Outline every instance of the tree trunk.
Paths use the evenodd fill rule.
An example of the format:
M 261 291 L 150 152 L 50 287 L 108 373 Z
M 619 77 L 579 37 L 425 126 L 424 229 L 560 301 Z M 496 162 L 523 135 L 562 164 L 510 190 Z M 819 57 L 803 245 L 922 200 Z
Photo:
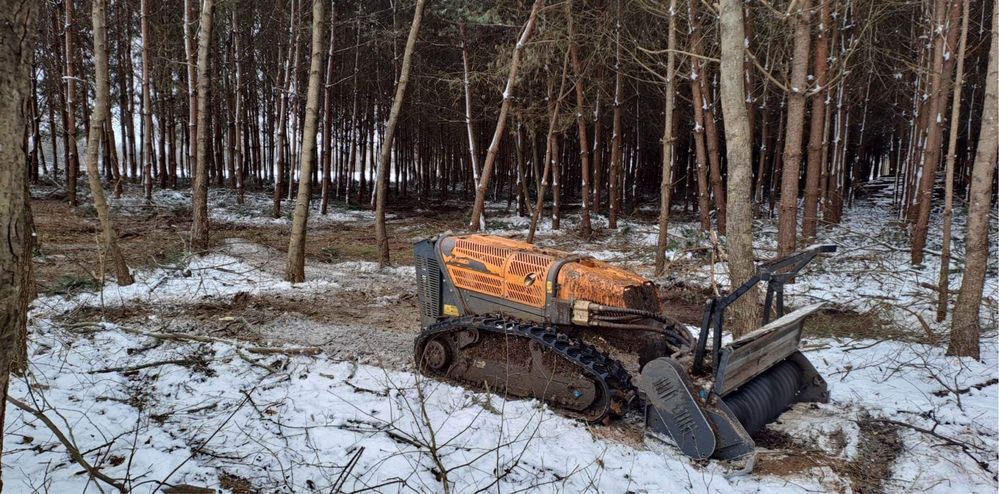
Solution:
M 601 210 L 603 174 L 603 129 L 601 107 L 601 92 L 597 91 L 593 118 L 594 136 L 592 149 L 593 163 L 593 182 L 592 189 L 593 193 L 592 208 L 593 213 L 599 215 Z M 603 66 L 599 66 L 597 72 L 596 80 L 602 80 L 603 74 Z
M 192 166 L 193 181 L 192 190 L 192 221 L 191 240 L 192 250 L 206 250 L 209 245 L 209 221 L 207 204 L 208 186 L 208 132 L 207 123 L 210 81 L 209 68 L 209 50 L 211 38 L 213 0 L 203 0 L 198 37 L 196 136 L 191 145 L 197 149 L 197 154 Z
M 404 51 L 403 60 L 389 117 L 381 144 L 376 187 L 376 218 L 375 225 L 377 246 L 379 254 L 379 264 L 382 268 L 390 263 L 388 235 L 385 220 L 385 211 L 388 189 L 389 170 L 391 166 L 391 151 L 396 128 L 403 103 L 412 65 L 413 54 L 422 18 L 425 0 L 417 0 L 413 19 Z
M 92 112 L 86 152 L 86 162 L 89 183 L 96 211 L 102 227 L 102 255 L 109 254 L 114 267 L 118 284 L 123 287 L 132 284 L 133 280 L 117 242 L 117 234 L 114 227 L 100 179 L 98 164 L 98 156 L 104 124 L 108 120 L 110 100 L 109 73 L 106 45 L 105 8 L 105 0 L 92 0 L 92 15 L 94 44 L 95 90 L 96 95 L 94 107 Z
M 289 170 L 288 154 L 286 150 L 288 138 L 288 117 L 290 104 L 289 100 L 295 74 L 292 69 L 298 63 L 295 59 L 298 38 L 296 21 L 298 9 L 292 1 L 289 24 L 289 43 L 286 55 L 281 95 L 279 100 L 277 129 L 278 133 L 277 154 L 274 187 L 273 218 L 281 218 L 281 201 L 283 197 L 284 189 L 287 185 L 284 181 L 286 177 L 291 181 L 291 174 Z
M 943 322 L 947 315 L 949 292 L 949 271 L 951 256 L 951 242 L 952 230 L 954 174 L 957 155 L 957 142 L 964 72 L 964 60 L 967 43 L 967 36 L 970 13 L 969 0 L 961 0 L 962 6 L 962 19 L 959 46 L 957 56 L 957 66 L 954 86 L 952 109 L 946 160 L 945 183 L 945 200 L 943 218 L 941 255 L 938 285 L 938 300 L 936 318 L 938 322 Z
M 476 196 L 468 229 L 478 232 L 484 225 L 479 223 L 483 217 L 486 195 L 502 137 L 504 133 L 507 116 L 512 103 L 513 93 L 516 85 L 519 66 L 522 53 L 533 32 L 541 5 L 543 4 L 543 0 L 535 0 L 528 19 L 514 48 L 507 80 L 496 126 L 491 143 L 488 149 L 480 180 L 476 186 Z
M 241 32 L 238 11 L 238 3 L 232 6 L 233 49 L 235 69 L 234 105 L 234 114 L 235 122 L 233 126 L 232 150 L 235 174 L 234 178 L 238 204 L 243 204 L 245 187 L 245 168 L 243 164 L 245 154 L 242 135 L 243 127 L 243 112 L 245 111 L 243 101 L 243 76 L 241 40 Z
M 793 252 L 796 246 L 797 222 L 797 209 L 804 123 L 808 77 L 810 34 L 810 0 L 797 1 L 798 10 L 791 18 L 794 34 L 794 43 L 790 84 L 788 98 L 786 135 L 783 152 L 784 156 L 783 161 L 784 165 L 781 179 L 780 210 L 778 222 L 778 257 L 783 257 Z
M 548 90 L 548 100 L 550 104 L 550 111 L 549 124 L 546 136 L 546 149 L 544 155 L 544 164 L 543 169 L 540 173 L 540 181 L 534 211 L 532 215 L 526 242 L 533 243 L 537 226 L 544 208 L 544 200 L 549 184 L 549 176 L 552 168 L 554 132 L 562 99 L 564 95 L 568 77 L 569 54 L 567 51 L 563 58 L 563 64 L 558 94 L 552 99 L 551 84 Z
M 590 156 L 587 132 L 587 121 L 585 115 L 585 92 L 582 69 L 578 53 L 578 46 L 574 38 L 572 11 L 572 1 L 568 0 L 565 4 L 567 27 L 569 34 L 570 57 L 575 79 L 575 92 L 577 108 L 576 118 L 578 133 L 581 170 L 581 190 L 582 208 L 580 226 L 580 234 L 583 239 L 588 241 L 592 234 L 592 228 L 590 214 Z
M 742 71 L 745 39 L 742 4 L 741 0 L 720 0 L 721 96 L 722 109 L 725 120 L 726 154 L 729 168 L 728 197 L 731 213 L 728 217 L 727 230 L 731 287 L 736 288 L 754 275 L 756 270 L 753 251 L 753 223 L 751 199 L 752 187 L 752 164 L 751 135 L 745 103 L 746 96 Z M 734 318 L 733 335 L 739 337 L 754 329 L 760 319 L 757 292 L 755 288 L 733 303 Z
M 715 201 L 717 229 L 723 236 L 727 231 L 727 216 L 728 202 L 726 198 L 725 184 L 722 178 L 722 173 L 720 161 L 720 140 L 714 113 L 714 99 L 709 88 L 707 81 L 708 70 L 702 66 L 702 74 L 698 81 L 702 95 L 702 103 L 704 115 L 704 121 L 707 158 L 709 164 L 710 180 Z M 743 77 L 740 72 L 739 78 Z
M 184 45 L 185 51 L 188 94 L 188 124 L 186 136 L 187 152 L 187 162 L 193 176 L 197 154 L 197 144 L 195 137 L 197 132 L 198 110 L 197 90 L 198 86 L 197 75 L 197 50 L 195 36 L 193 29 L 194 17 L 194 3 L 198 0 L 184 0 Z
M 66 165 L 67 173 L 67 198 L 70 205 L 74 206 L 78 205 L 77 192 L 77 184 L 79 172 L 79 162 L 77 142 L 77 130 L 75 110 L 76 82 L 74 55 L 76 51 L 73 34 L 75 27 L 73 16 L 74 0 L 65 0 L 65 21 L 64 26 L 65 48 L 66 97 L 65 120 L 65 131 L 68 135 L 67 161 Z
M 142 170 L 145 196 L 146 200 L 152 200 L 152 168 L 153 150 L 152 143 L 153 135 L 152 112 L 150 79 L 152 67 L 149 52 L 150 41 L 149 37 L 148 12 L 148 0 L 140 0 L 140 4 L 142 48 L 141 52 L 142 62 L 142 115 L 143 119 L 142 146 Z
M 332 191 L 332 166 L 333 138 L 332 133 L 333 111 L 332 100 L 334 96 L 333 89 L 335 73 L 335 51 L 336 9 L 334 3 L 330 13 L 330 35 L 324 90 L 322 174 L 321 201 L 321 214 L 326 215 Z
M 943 27 L 934 30 L 934 52 L 930 77 L 930 88 L 927 130 L 915 207 L 915 226 L 913 230 L 911 260 L 912 264 L 921 264 L 923 260 L 934 186 L 940 153 L 944 120 L 942 115 L 944 111 L 951 75 L 952 64 L 945 63 L 945 58 L 949 61 L 953 56 L 951 33 L 956 32 L 953 27 L 960 13 L 956 1 L 950 8 L 950 19 L 947 20 L 948 4 L 943 0 L 937 0 L 936 9 L 938 22 L 934 25 Z
M 710 193 L 708 185 L 708 173 L 707 152 L 705 146 L 705 121 L 704 112 L 707 105 L 701 90 L 701 85 L 700 81 L 703 77 L 700 56 L 703 50 L 703 36 L 700 24 L 700 19 L 697 9 L 698 1 L 690 1 L 688 7 L 690 48 L 692 55 L 690 59 L 691 70 L 690 83 L 694 121 L 692 137 L 694 141 L 697 173 L 698 201 L 698 206 L 701 229 L 707 231 L 711 229 L 710 210 Z
M 815 241 L 817 233 L 820 179 L 825 165 L 824 161 L 826 109 L 825 101 L 828 96 L 828 67 L 829 45 L 828 32 L 831 22 L 829 0 L 820 0 L 820 20 L 816 36 L 814 62 L 814 72 L 816 87 L 811 98 L 812 109 L 809 134 L 802 235 L 804 242 L 809 244 Z
M 675 20 L 676 0 L 670 0 L 668 28 L 668 39 L 667 46 L 669 51 L 667 57 L 664 118 L 664 126 L 662 140 L 662 176 L 660 188 L 660 204 L 659 227 L 655 265 L 655 275 L 660 276 L 664 274 L 666 252 L 668 244 L 668 226 L 670 213 L 672 186 L 673 146 L 674 134 L 673 130 L 675 61 L 676 37 Z
M 10 370 L 25 369 L 24 352 L 28 306 L 33 292 L 31 274 L 32 237 L 25 149 L 21 146 L 23 133 L 27 123 L 26 104 L 31 92 L 31 59 L 34 49 L 35 19 L 38 3 L 10 0 L 0 1 L 0 114 L 5 115 L 0 121 L 0 183 L 4 184 L 0 189 L 0 238 L 3 246 L 0 250 L 0 459 L 2 451 L 5 412 Z M 0 478 L 0 492 L 4 489 Z
M 469 67 L 467 51 L 467 42 L 466 31 L 464 22 L 460 22 L 459 29 L 462 55 L 463 71 L 464 105 L 465 103 L 465 120 L 468 138 L 470 162 L 473 180 L 475 184 L 479 183 L 481 171 L 479 161 L 479 153 L 475 131 L 473 124 L 472 109 L 472 101 L 471 84 L 469 74 Z
M 622 123 L 623 101 L 623 69 L 622 65 L 620 32 L 621 28 L 621 0 L 617 1 L 617 18 L 615 28 L 615 83 L 613 107 L 612 142 L 611 159 L 608 180 L 608 196 L 609 208 L 608 227 L 616 230 L 621 206 L 620 180 L 621 176 L 623 153 Z
M 308 219 L 312 170 L 316 152 L 316 142 L 320 84 L 321 80 L 324 11 L 323 6 L 325 0 L 313 0 L 311 56 L 305 115 L 303 126 L 304 133 L 303 137 L 302 156 L 298 190 L 289 244 L 286 280 L 293 283 L 299 283 L 305 281 L 304 269 L 306 228 Z
M 950 342 L 947 352 L 950 355 L 980 358 L 980 323 L 979 319 L 984 282 L 989 260 L 988 243 L 988 226 L 991 207 L 992 185 L 996 169 L 999 140 L 999 80 L 999 10 L 993 9 L 991 27 L 990 46 L 984 101 L 981 118 L 982 122 L 972 173 L 970 198 L 967 219 L 965 268 L 962 283 L 954 309 Z

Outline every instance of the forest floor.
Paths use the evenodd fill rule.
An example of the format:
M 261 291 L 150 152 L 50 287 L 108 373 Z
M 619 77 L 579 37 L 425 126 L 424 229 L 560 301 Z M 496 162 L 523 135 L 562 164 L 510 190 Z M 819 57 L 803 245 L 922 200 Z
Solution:
M 290 218 L 272 218 L 268 194 L 253 192 L 241 206 L 230 192 L 214 189 L 210 196 L 214 249 L 206 255 L 189 254 L 190 196 L 184 192 L 160 191 L 149 204 L 134 187 L 113 203 L 123 248 L 137 279 L 129 288 L 102 279 L 96 247 L 97 221 L 88 207 L 68 208 L 53 188 L 36 187 L 32 204 L 39 242 L 34 261 L 39 294 L 30 318 L 29 373 L 13 381 L 10 395 L 50 418 L 91 466 L 90 472 L 71 460 L 66 447 L 38 417 L 8 404 L 3 463 L 4 486 L 11 492 L 101 492 L 110 488 L 97 471 L 134 492 L 153 492 L 182 484 L 234 492 L 440 492 L 445 482 L 453 491 L 660 492 L 679 488 L 693 492 L 994 492 L 999 486 L 999 379 L 996 319 L 999 284 L 991 265 L 981 312 L 985 329 L 981 362 L 944 356 L 949 320 L 938 324 L 933 316 L 939 235 L 931 236 L 926 265 L 910 266 L 905 231 L 889 212 L 890 189 L 871 187 L 847 212 L 843 224 L 822 229 L 821 240 L 838 244 L 839 253 L 812 263 L 789 289 L 790 306 L 826 301 L 826 310 L 808 321 L 803 350 L 830 384 L 830 404 L 798 404 L 756 438 L 759 449 L 753 474 L 740 473 L 740 465 L 691 461 L 668 444 L 643 436 L 636 414 L 608 426 L 592 426 L 562 417 L 533 400 L 509 400 L 424 379 L 412 372 L 412 344 L 419 327 L 411 242 L 448 230 L 460 231 L 468 216 L 465 203 L 396 207 L 389 221 L 393 267 L 380 270 L 376 265 L 371 212 L 336 204 L 324 217 L 314 208 L 310 222 L 305 284 L 282 282 Z M 678 211 L 671 227 L 668 274 L 658 279 L 667 310 L 684 323 L 698 323 L 705 296 L 728 284 L 725 264 L 712 257 L 712 240 L 697 229 L 696 219 Z M 623 264 L 651 278 L 656 236 L 655 211 L 638 208 L 612 233 L 602 215 L 594 218 L 598 231 L 589 243 L 575 235 L 576 215 L 568 214 L 557 233 L 544 220 L 537 242 Z M 489 208 L 487 227 L 493 233 L 522 238 L 528 222 L 495 203 Z M 761 217 L 756 226 L 758 259 L 774 256 L 776 222 Z M 955 233 L 964 231 L 964 215 L 956 214 Z M 960 269 L 956 262 L 952 287 L 959 287 Z M 956 239 L 956 258 L 963 256 L 963 243 Z

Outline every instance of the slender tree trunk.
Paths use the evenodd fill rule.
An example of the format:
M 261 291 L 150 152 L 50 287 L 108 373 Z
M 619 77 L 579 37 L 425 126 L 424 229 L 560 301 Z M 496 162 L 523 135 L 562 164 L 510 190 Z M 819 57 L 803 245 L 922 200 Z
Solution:
M 548 91 L 550 106 L 549 124 L 546 136 L 546 149 L 544 155 L 544 165 L 540 175 L 541 182 L 538 187 L 538 192 L 534 210 L 532 215 L 526 242 L 533 243 L 538 222 L 544 209 L 544 200 L 549 184 L 549 176 L 552 169 L 554 132 L 562 99 L 564 95 L 568 77 L 569 54 L 567 50 L 564 56 L 560 84 L 557 95 L 553 98 L 550 84 Z
M 293 0 L 289 22 L 289 44 L 286 55 L 283 80 L 283 87 L 279 101 L 277 129 L 278 133 L 277 150 L 277 158 L 275 174 L 273 213 L 273 218 L 281 218 L 281 201 L 283 197 L 284 190 L 287 185 L 284 181 L 286 177 L 292 182 L 292 174 L 289 170 L 288 152 L 286 150 L 288 138 L 288 118 L 290 102 L 290 93 L 292 92 L 295 75 L 293 69 L 297 64 L 296 54 L 298 41 L 297 28 L 298 9 Z
M 321 81 L 323 34 L 323 24 L 325 17 L 323 10 L 325 0 L 313 0 L 312 34 L 310 66 L 305 115 L 301 167 L 298 190 L 289 244 L 286 276 L 286 280 L 293 283 L 299 283 L 305 281 L 304 269 L 306 228 L 308 219 L 312 170 L 316 152 L 317 123 Z
M 142 146 L 142 167 L 144 190 L 146 200 L 152 200 L 152 169 L 153 149 L 152 145 L 153 133 L 152 114 L 151 91 L 150 82 L 152 67 L 152 62 L 149 52 L 150 41 L 148 20 L 149 10 L 148 0 L 140 0 L 140 4 L 142 47 L 141 53 L 142 61 L 142 115 L 143 119 Z
M 460 22 L 459 29 L 462 55 L 463 71 L 464 105 L 465 103 L 465 120 L 468 138 L 470 162 L 473 180 L 475 184 L 479 183 L 481 171 L 479 161 L 479 153 L 475 131 L 473 123 L 472 101 L 472 97 L 469 65 L 467 51 L 467 44 L 466 28 L 464 22 Z
M 934 29 L 934 52 L 930 80 L 930 88 L 927 133 L 920 171 L 915 220 L 912 240 L 911 263 L 922 264 L 928 230 L 933 191 L 941 148 L 944 119 L 942 115 L 946 106 L 946 101 L 951 75 L 952 64 L 946 63 L 945 58 L 949 61 L 953 56 L 953 43 L 951 34 L 956 32 L 954 28 L 960 12 L 956 1 L 951 7 L 943 0 L 938 0 L 936 5 L 939 29 Z
M 664 274 L 666 253 L 668 243 L 668 227 L 670 213 L 672 190 L 673 146 L 674 134 L 673 129 L 675 64 L 676 34 L 675 22 L 676 0 L 670 0 L 668 28 L 668 39 L 667 46 L 669 51 L 667 57 L 664 118 L 664 126 L 662 140 L 662 176 L 660 188 L 660 204 L 659 227 L 655 265 L 655 272 L 658 277 Z
M 621 0 L 617 1 L 617 17 L 615 27 L 615 83 L 613 108 L 612 141 L 611 160 L 608 181 L 608 194 L 609 208 L 608 227 L 616 230 L 621 206 L 620 181 L 621 177 L 623 153 L 622 123 L 623 101 L 623 69 L 622 65 L 620 32 L 621 28 Z
M 744 30 L 742 0 L 720 0 L 721 96 L 722 109 L 725 119 L 726 152 L 729 169 L 728 198 L 731 213 L 728 217 L 727 233 L 731 286 L 736 288 L 754 275 L 756 270 L 753 251 L 753 223 L 751 199 L 752 189 L 752 164 L 751 135 L 745 103 L 746 97 L 743 74 L 745 34 Z M 734 337 L 739 337 L 755 328 L 759 320 L 759 302 L 755 288 L 734 303 L 732 307 L 735 313 L 733 331 Z
M 115 270 L 118 285 L 125 286 L 132 284 L 133 280 L 119 247 L 117 236 L 102 187 L 98 165 L 98 157 L 104 124 L 108 120 L 110 101 L 109 72 L 106 45 L 105 8 L 105 0 L 93 0 L 92 7 L 93 36 L 94 40 L 94 61 L 96 82 L 95 87 L 96 97 L 91 119 L 86 152 L 86 162 L 89 183 L 96 211 L 102 227 L 102 255 L 109 254 Z
M 810 0 L 801 0 L 796 3 L 798 10 L 791 18 L 794 34 L 794 43 L 790 84 L 788 98 L 786 138 L 784 144 L 780 210 L 778 222 L 778 256 L 783 257 L 794 251 L 796 245 L 799 181 L 807 90 L 810 42 Z
M 592 209 L 594 214 L 600 215 L 602 199 L 603 167 L 603 129 L 601 108 L 601 92 L 597 91 L 593 118 L 594 136 L 592 149 L 593 161 L 593 183 L 592 188 L 593 194 Z M 603 72 L 602 65 L 597 69 L 597 80 L 602 80 Z
M 74 60 L 76 52 L 73 33 L 76 28 L 73 18 L 74 0 L 65 0 L 64 4 L 65 12 L 64 34 L 65 40 L 65 77 L 66 83 L 65 120 L 66 126 L 65 131 L 68 135 L 67 160 L 66 166 L 67 172 L 67 196 L 70 206 L 78 206 L 77 191 L 77 185 L 79 170 L 79 162 L 77 142 L 77 130 L 75 109 L 76 85 L 75 64 Z
M 243 83 L 242 49 L 241 45 L 242 39 L 238 11 L 238 4 L 232 6 L 233 49 L 235 70 L 234 105 L 234 114 L 235 122 L 233 126 L 232 150 L 235 173 L 234 180 L 237 193 L 237 204 L 243 204 L 245 187 L 245 168 L 243 163 L 245 156 L 243 139 L 242 135 L 243 129 L 243 115 L 244 111 L 243 96 L 244 92 Z
M 579 60 L 578 46 L 574 38 L 572 11 L 572 1 L 568 0 L 565 4 L 567 28 L 569 33 L 570 58 L 575 78 L 575 92 L 577 108 L 576 118 L 578 133 L 581 170 L 581 190 L 582 208 L 580 226 L 580 234 L 584 240 L 589 240 L 592 234 L 592 228 L 590 214 L 590 161 L 589 142 L 587 134 L 587 121 L 585 115 L 585 91 L 583 77 L 582 66 Z
M 816 35 L 814 62 L 814 73 L 816 87 L 811 98 L 812 109 L 809 134 L 802 236 L 807 244 L 815 241 L 817 232 L 820 180 L 824 165 L 823 156 L 824 156 L 826 111 L 825 101 L 828 96 L 828 62 L 829 46 L 828 31 L 831 24 L 830 0 L 819 0 L 821 5 L 819 26 Z
M 32 236 L 25 149 L 21 145 L 24 129 L 28 123 L 25 103 L 31 96 L 31 60 L 34 49 L 35 20 L 38 3 L 4 0 L 0 2 L 0 97 L 0 148 L 0 213 L 0 281 L 0 459 L 2 459 L 4 421 L 10 371 L 23 371 L 26 365 L 24 352 L 28 306 L 33 294 L 31 270 Z M 0 492 L 4 489 L 0 478 Z
M 999 65 L 999 10 L 993 9 L 991 27 L 990 46 L 984 101 L 981 118 L 982 122 L 972 173 L 970 198 L 967 219 L 965 269 L 957 301 L 954 308 L 950 342 L 947 352 L 950 355 L 980 358 L 980 315 L 982 295 L 989 257 L 988 223 L 991 208 L 992 184 L 995 176 L 999 146 Z
M 711 229 L 710 210 L 710 193 L 708 185 L 708 160 L 705 145 L 705 118 L 704 113 L 707 106 L 706 100 L 702 94 L 700 80 L 704 78 L 704 73 L 701 69 L 701 61 L 700 56 L 703 51 L 703 36 L 700 23 L 700 16 L 697 9 L 698 1 L 689 1 L 688 7 L 690 49 L 692 54 L 690 61 L 691 70 L 690 79 L 690 84 L 694 117 L 694 126 L 692 137 L 694 141 L 697 173 L 698 201 L 698 206 L 701 229 L 707 231 Z
M 329 47 L 327 57 L 326 75 L 324 88 L 323 129 L 322 174 L 321 201 L 321 214 L 326 215 L 332 191 L 332 181 L 333 125 L 333 107 L 332 102 L 334 95 L 333 89 L 335 73 L 335 51 L 336 10 L 334 1 L 331 8 L 330 17 Z
M 512 103 L 513 93 L 516 85 L 519 66 L 522 53 L 533 32 L 539 11 L 544 0 L 535 0 L 528 19 L 513 51 L 509 73 L 503 95 L 503 99 L 492 141 L 488 149 L 480 180 L 476 186 L 476 197 L 469 225 L 469 229 L 473 231 L 479 231 L 484 225 L 480 223 L 484 212 L 486 195 L 505 127 L 507 116 Z
M 702 66 L 702 74 L 698 81 L 701 88 L 704 120 L 706 148 L 710 174 L 710 181 L 715 202 L 717 227 L 719 233 L 724 235 L 727 231 L 728 203 L 726 196 L 725 184 L 723 180 L 720 159 L 720 140 L 714 113 L 714 98 L 707 82 L 708 71 Z M 741 72 L 738 77 L 742 78 Z
M 197 46 L 193 29 L 194 17 L 194 3 L 198 0 L 184 0 L 184 46 L 185 50 L 188 93 L 188 126 L 186 135 L 187 153 L 187 162 L 193 174 L 197 157 L 197 144 L 195 137 L 197 133 L 198 107 L 197 91 L 198 87 L 197 74 Z
M 388 183 L 392 145 L 402 106 L 411 70 L 413 54 L 422 18 L 425 0 L 417 0 L 413 19 L 404 51 L 403 60 L 389 117 L 382 140 L 379 158 L 378 174 L 376 186 L 376 241 L 379 253 L 379 265 L 383 267 L 390 263 L 388 235 L 385 220 L 385 212 L 388 189 Z
M 559 143 L 560 134 L 553 134 L 551 141 L 551 163 L 552 185 L 553 202 L 552 209 L 552 230 L 560 230 L 562 198 L 561 188 L 562 174 L 561 166 L 562 160 L 561 151 Z
M 192 196 L 193 206 L 191 238 L 192 250 L 206 250 L 209 245 L 209 221 L 207 201 L 208 189 L 208 146 L 209 130 L 207 126 L 210 81 L 209 66 L 209 50 L 211 38 L 213 0 L 203 0 L 199 29 L 198 38 L 196 133 L 195 139 L 192 139 L 192 145 L 198 150 L 193 165 L 193 175 Z
M 938 322 L 943 322 L 947 314 L 949 294 L 949 272 L 951 257 L 954 175 L 957 156 L 957 142 L 964 74 L 964 60 L 967 43 L 968 26 L 970 14 L 970 0 L 961 0 L 962 6 L 961 31 L 957 59 L 957 66 L 954 86 L 952 109 L 946 160 L 945 183 L 945 200 L 943 218 L 941 256 L 938 286 L 938 300 L 936 318 Z
M 529 191 L 526 174 L 526 151 L 524 142 L 521 118 L 518 117 L 515 132 L 515 139 L 517 167 L 517 194 L 518 198 L 517 205 L 517 213 L 520 218 L 526 215 L 529 199 Z

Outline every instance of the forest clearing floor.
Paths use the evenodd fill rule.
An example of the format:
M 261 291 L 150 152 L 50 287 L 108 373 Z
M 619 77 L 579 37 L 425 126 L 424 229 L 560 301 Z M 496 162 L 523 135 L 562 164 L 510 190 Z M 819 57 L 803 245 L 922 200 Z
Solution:
M 828 309 L 808 322 L 803 350 L 830 384 L 830 404 L 798 404 L 756 438 L 759 449 L 753 474 L 739 474 L 739 465 L 690 461 L 671 445 L 643 436 L 637 414 L 609 426 L 592 426 L 562 417 L 534 400 L 509 400 L 424 379 L 412 372 L 412 344 L 419 327 L 411 252 L 412 242 L 448 230 L 461 230 L 468 208 L 446 202 L 433 210 L 398 206 L 389 219 L 395 268 L 377 269 L 371 212 L 336 204 L 325 217 L 313 206 L 307 248 L 306 283 L 283 282 L 289 217 L 270 218 L 272 200 L 264 193 L 249 193 L 241 206 L 230 191 L 211 191 L 214 250 L 202 256 L 188 253 L 189 194 L 161 190 L 148 205 L 136 187 L 112 201 L 124 251 L 136 275 L 136 284 L 120 288 L 97 270 L 96 218 L 84 207 L 72 209 L 41 187 L 32 202 L 40 245 L 34 260 L 40 295 L 31 314 L 28 374 L 11 382 L 11 395 L 51 418 L 92 466 L 135 492 L 156 492 L 170 485 L 186 484 L 231 492 L 438 491 L 446 481 L 454 492 L 535 490 L 558 492 L 790 492 L 994 492 L 999 484 L 999 377 L 995 312 L 999 291 L 995 270 L 989 272 L 982 312 L 985 329 L 981 362 L 944 356 L 947 322 L 934 321 L 935 292 L 923 285 L 935 283 L 940 257 L 930 254 L 925 266 L 910 266 L 904 230 L 884 215 L 885 189 L 857 199 L 842 224 L 825 228 L 821 239 L 839 244 L 839 253 L 812 263 L 789 289 L 790 306 L 825 301 Z M 8 403 L 3 463 L 5 486 L 11 492 L 98 492 L 109 487 L 72 461 L 65 448 L 38 417 Z M 688 325 L 698 322 L 704 297 L 728 285 L 726 267 L 693 218 L 679 213 L 671 226 L 667 275 L 659 278 L 666 309 Z M 539 226 L 538 244 L 582 252 L 625 265 L 651 278 L 656 235 L 655 212 L 639 207 L 612 233 L 601 215 L 593 217 L 597 232 L 588 243 L 575 234 L 577 215 L 566 215 L 560 232 L 552 232 L 547 218 Z M 487 211 L 490 232 L 522 238 L 528 222 L 495 203 Z M 776 222 L 763 217 L 756 226 L 758 259 L 774 256 Z M 954 232 L 964 232 L 964 212 L 957 212 Z M 961 258 L 964 242 L 956 238 L 955 256 Z M 939 249 L 939 233 L 927 249 Z M 939 232 L 937 212 L 930 232 Z

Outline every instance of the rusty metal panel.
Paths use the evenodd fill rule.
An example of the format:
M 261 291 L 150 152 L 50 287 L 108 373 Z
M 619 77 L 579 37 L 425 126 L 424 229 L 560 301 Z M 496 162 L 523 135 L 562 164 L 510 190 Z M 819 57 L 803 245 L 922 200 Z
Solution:
M 655 287 L 646 279 L 636 274 L 590 258 L 564 265 L 558 274 L 559 293 L 558 298 L 565 301 L 586 300 L 604 305 L 639 309 L 658 312 L 659 308 L 658 296 Z

